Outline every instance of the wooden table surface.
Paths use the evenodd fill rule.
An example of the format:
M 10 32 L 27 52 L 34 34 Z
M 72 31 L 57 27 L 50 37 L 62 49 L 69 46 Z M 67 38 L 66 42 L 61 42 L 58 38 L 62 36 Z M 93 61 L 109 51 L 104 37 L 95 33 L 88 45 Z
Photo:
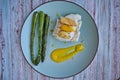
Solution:
M 117 80 L 120 76 L 120 28 L 120 0 L 68 0 L 74 2 L 80 5 L 84 8 L 91 14 L 95 21 L 97 25 L 99 33 L 99 47 L 96 55 L 92 63 L 81 73 L 72 77 L 63 79 L 55 79 L 47 77 L 41 74 L 40 74 L 33 69 L 31 67 L 26 61 L 22 53 L 22 51 L 20 47 L 20 34 L 23 23 L 28 14 L 36 7 L 43 3 L 47 2 L 49 0 L 0 0 L 0 80 Z

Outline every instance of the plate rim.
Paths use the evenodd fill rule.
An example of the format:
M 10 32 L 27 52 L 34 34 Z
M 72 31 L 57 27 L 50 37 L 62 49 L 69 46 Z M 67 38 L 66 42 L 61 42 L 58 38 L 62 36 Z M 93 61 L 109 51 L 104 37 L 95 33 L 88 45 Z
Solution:
M 72 77 L 82 72 L 90 66 L 94 59 L 97 53 L 99 45 L 99 34 L 97 26 L 94 19 L 93 18 L 88 11 L 79 4 L 76 3 L 71 1 L 61 0 L 54 0 L 56 1 L 52 0 L 54 1 L 48 1 L 41 4 L 40 4 L 29 12 L 25 18 L 23 22 L 22 27 L 20 31 L 20 47 L 23 57 L 24 55 L 25 60 L 32 69 L 41 74 L 47 77 L 56 79 L 60 79 Z M 81 71 L 78 71 L 78 72 L 68 76 L 64 77 L 55 77 L 44 74 L 34 68 L 27 60 L 23 52 L 21 40 L 21 36 L 23 28 L 24 25 L 27 19 L 32 12 L 39 7 L 47 3 L 54 2 L 60 2 L 58 1 L 62 2 L 66 2 L 74 4 L 79 7 L 81 8 L 89 15 L 95 26 L 95 28 L 97 32 L 97 36 L 98 40 L 97 43 L 97 47 L 94 54 L 92 59 L 91 60 L 87 65 L 88 66 L 84 67 Z

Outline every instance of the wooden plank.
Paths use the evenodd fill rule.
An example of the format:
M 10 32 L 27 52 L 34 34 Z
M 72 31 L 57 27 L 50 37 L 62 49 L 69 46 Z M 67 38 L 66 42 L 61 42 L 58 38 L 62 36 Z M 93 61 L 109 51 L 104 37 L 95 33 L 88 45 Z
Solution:
M 23 4 L 22 6 L 22 1 L 18 0 L 17 1 L 13 0 L 11 0 L 9 3 L 10 14 L 7 15 L 11 18 L 10 19 L 8 22 L 10 25 L 9 24 L 10 29 L 7 31 L 10 32 L 10 37 L 11 37 L 9 41 L 10 41 L 11 51 L 10 49 L 11 55 L 10 53 L 11 57 L 11 61 L 10 63 L 12 64 L 12 68 L 11 71 L 12 69 L 12 74 L 9 74 L 12 76 L 12 80 L 17 80 L 15 79 L 19 80 L 23 80 L 25 78 L 21 76 L 24 76 L 24 65 L 23 58 L 20 56 L 22 56 L 21 52 L 20 43 L 20 30 L 23 23 L 23 8 L 22 10 Z
M 37 80 L 37 75 L 39 73 L 36 72 L 32 69 L 31 66 L 27 63 L 27 61 L 26 61 L 24 56 L 22 56 L 23 59 L 22 60 L 24 62 L 24 65 L 23 66 L 24 66 L 24 72 L 23 73 L 24 73 L 24 80 L 33 80 L 33 79 Z M 27 17 L 32 10 L 32 0 L 23 0 L 21 4 L 24 5 L 21 7 L 23 11 L 23 13 L 21 15 L 23 15 L 23 20 L 22 20 L 24 22 Z M 21 25 L 21 28 L 22 28 L 22 25 Z M 23 23 L 22 23 L 23 24 Z M 22 54 L 22 53 L 21 53 Z
M 9 2 L 10 1 L 5 0 L 1 0 L 3 1 L 2 6 L 2 26 L 5 26 L 1 28 L 3 29 L 2 30 L 4 42 L 5 45 L 3 49 L 2 50 L 2 79 L 5 80 L 10 80 L 8 79 L 12 80 L 12 75 L 11 77 L 12 72 L 12 68 L 11 57 L 11 51 L 10 53 L 11 49 L 11 47 L 10 43 L 11 45 L 10 41 L 11 37 L 10 36 L 10 30 L 9 32 L 10 28 L 10 26 L 9 28 L 10 24 L 9 22 L 10 18 L 8 14 L 10 14 L 9 5 L 10 7 Z
M 110 42 L 109 49 L 109 53 L 110 57 L 109 55 L 110 61 L 110 73 L 109 74 L 110 80 L 115 80 L 119 78 L 120 78 L 120 35 L 119 37 L 120 31 L 120 0 L 113 0 L 115 1 L 111 0 L 110 1 L 110 5 L 111 3 L 110 8 L 111 6 L 110 12 L 111 14 L 110 19 L 111 17 L 110 22 L 110 31 L 109 35 L 110 33 L 109 40 L 109 44 Z
M 97 79 L 102 80 L 109 80 L 109 74 L 108 76 L 109 70 L 109 64 L 110 66 L 109 61 L 110 63 L 109 54 L 109 46 L 108 48 L 109 42 L 109 35 L 110 23 L 109 25 L 110 21 L 110 16 L 109 18 L 110 14 L 110 7 L 109 3 L 110 4 L 109 0 L 107 1 L 103 0 L 105 1 L 99 1 L 99 5 L 98 3 L 99 8 L 97 9 L 98 13 L 97 22 L 98 20 L 97 25 L 98 23 L 99 35 L 99 48 L 97 56 Z
M 2 49 L 4 46 L 3 47 L 4 43 L 2 30 L 2 1 L 0 0 L 0 80 L 2 80 Z

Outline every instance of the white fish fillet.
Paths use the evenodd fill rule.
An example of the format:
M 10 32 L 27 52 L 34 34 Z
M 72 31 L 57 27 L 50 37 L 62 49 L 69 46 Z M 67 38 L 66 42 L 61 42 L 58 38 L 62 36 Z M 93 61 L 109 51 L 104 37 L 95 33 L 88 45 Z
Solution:
M 55 28 L 53 32 L 53 36 L 57 39 L 61 41 L 73 41 L 77 42 L 79 40 L 80 34 L 80 30 L 82 23 L 81 16 L 78 14 L 70 14 L 66 16 L 64 16 L 71 19 L 75 21 L 77 25 L 78 26 L 73 26 L 76 27 L 76 31 L 75 32 L 71 32 L 70 34 L 71 38 L 70 39 L 66 39 L 59 36 L 58 34 L 60 30 L 60 25 L 59 20 L 57 20 Z

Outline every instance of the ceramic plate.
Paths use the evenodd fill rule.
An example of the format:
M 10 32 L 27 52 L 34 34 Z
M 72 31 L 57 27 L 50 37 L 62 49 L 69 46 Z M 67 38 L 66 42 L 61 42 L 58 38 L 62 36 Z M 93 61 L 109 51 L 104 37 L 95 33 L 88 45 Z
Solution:
M 23 51 L 23 56 L 24 54 L 25 58 L 27 61 L 32 67 L 34 69 L 42 74 L 43 74 L 50 77 L 59 78 L 63 78 L 72 76 L 84 70 L 92 61 L 95 56 L 98 46 L 98 41 L 99 41 L 98 37 L 98 33 L 96 25 L 94 21 L 87 11 L 80 6 L 74 3 L 66 1 L 51 1 L 53 2 L 48 2 L 44 4 L 41 5 L 32 11 L 27 18 L 24 23 L 23 26 L 21 33 L 21 47 Z M 37 66 L 33 65 L 30 58 L 30 47 L 29 49 L 30 41 L 31 23 L 33 12 L 35 12 L 36 11 L 43 11 L 49 15 L 50 17 L 51 22 L 49 28 L 48 32 L 47 45 L 45 61 L 43 63 L 39 63 L 39 65 Z M 81 32 L 80 37 L 78 42 L 63 42 L 58 40 L 53 37 L 51 30 L 54 29 L 56 21 L 58 17 L 57 15 L 60 14 L 58 15 L 64 16 L 72 13 L 76 13 L 81 15 L 82 19 L 82 26 L 80 30 Z M 85 46 L 85 50 L 76 55 L 72 58 L 66 61 L 61 63 L 57 63 L 51 60 L 50 55 L 53 50 L 57 48 L 62 48 L 78 44 L 83 42 Z M 34 44 L 37 45 L 37 44 L 38 43 Z

